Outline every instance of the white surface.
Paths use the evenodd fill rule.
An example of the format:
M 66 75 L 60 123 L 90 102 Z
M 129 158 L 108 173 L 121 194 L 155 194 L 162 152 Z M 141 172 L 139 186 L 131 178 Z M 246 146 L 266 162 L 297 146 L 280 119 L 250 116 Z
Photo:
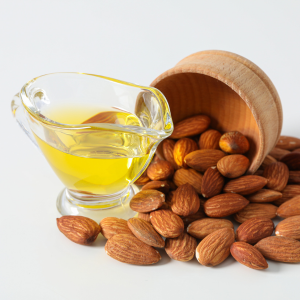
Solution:
M 140 267 L 123 264 L 108 257 L 104 251 L 105 240 L 100 237 L 93 247 L 80 246 L 69 241 L 57 230 L 55 218 L 59 216 L 55 206 L 56 197 L 62 186 L 42 156 L 34 148 L 12 118 L 10 111 L 10 100 L 26 81 L 46 73 L 61 71 L 76 71 L 100 74 L 147 85 L 157 76 L 191 53 L 208 49 L 219 49 L 235 52 L 252 60 L 268 74 L 278 90 L 282 100 L 284 112 L 284 122 L 283 133 L 300 137 L 299 99 L 300 63 L 299 57 L 300 1 L 165 1 L 161 0 L 143 1 L 61 1 L 28 1 L 2 0 L 0 4 L 0 60 L 1 102 L 0 119 L 2 140 L 1 145 L 0 184 L 1 188 L 0 299 L 44 300 L 81 299 L 248 299 L 299 299 L 300 266 L 270 262 L 268 271 L 255 271 L 242 266 L 231 258 L 215 268 L 206 268 L 194 261 L 187 263 L 172 261 L 164 254 L 161 264 L 148 267 Z

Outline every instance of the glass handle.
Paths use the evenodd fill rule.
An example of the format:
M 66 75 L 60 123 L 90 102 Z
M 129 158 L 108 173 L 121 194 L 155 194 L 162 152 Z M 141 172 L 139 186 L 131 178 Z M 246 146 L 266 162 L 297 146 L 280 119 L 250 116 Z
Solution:
M 36 147 L 39 149 L 39 147 L 34 137 L 29 125 L 28 121 L 27 121 L 23 105 L 22 106 L 22 102 L 19 96 L 19 94 L 16 94 L 12 100 L 11 105 L 11 109 L 14 116 L 17 122 Z

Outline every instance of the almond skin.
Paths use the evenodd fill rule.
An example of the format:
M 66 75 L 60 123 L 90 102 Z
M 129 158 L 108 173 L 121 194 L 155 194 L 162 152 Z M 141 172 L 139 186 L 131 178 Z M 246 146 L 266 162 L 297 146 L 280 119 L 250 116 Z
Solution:
M 213 232 L 223 228 L 229 228 L 234 229 L 234 227 L 231 221 L 224 219 L 208 218 L 204 218 L 199 220 L 198 220 L 191 223 L 187 228 L 187 232 L 192 236 L 198 239 L 203 239 L 207 236 Z
M 244 242 L 236 242 L 231 245 L 230 250 L 232 256 L 240 263 L 248 267 L 256 270 L 260 270 L 267 269 L 268 265 L 265 259 L 261 253 L 253 246 Z
M 239 178 L 231 180 L 226 184 L 225 185 L 223 191 L 227 193 L 236 193 L 242 195 L 248 195 L 253 193 L 261 189 L 266 185 L 268 181 L 266 178 L 254 175 L 246 175 L 248 176 L 243 176 Z
M 270 219 L 272 219 L 276 217 L 276 215 L 277 207 L 271 204 L 267 204 L 263 203 L 262 204 L 254 203 L 250 203 L 249 205 L 242 210 L 241 210 L 234 215 L 234 218 L 237 222 L 242 223 L 248 220 L 249 219 L 259 217 L 264 217 Z
M 173 179 L 174 182 L 178 187 L 187 183 L 191 184 L 194 187 L 198 194 L 201 194 L 201 190 L 203 175 L 196 171 L 197 170 L 189 169 L 180 169 L 175 172 Z
M 182 217 L 182 219 L 184 223 L 185 226 L 187 226 L 193 222 L 197 220 L 199 220 L 205 218 L 206 218 L 202 204 L 201 202 L 200 207 L 200 208 L 197 213 L 196 213 L 192 215 L 190 215 L 186 217 Z
M 288 154 L 281 158 L 281 162 L 285 163 L 288 166 L 289 170 L 295 171 L 299 171 L 300 169 L 300 153 L 298 152 L 292 152 Z
M 300 184 L 300 171 L 290 171 L 289 174 L 289 179 L 288 183 L 291 184 Z
M 224 228 L 213 232 L 204 238 L 199 244 L 196 249 L 196 257 L 199 263 L 205 266 L 214 266 L 218 265 L 224 261 L 230 254 L 230 248 L 234 241 L 234 230 L 230 228 Z
M 183 232 L 184 228 L 184 224 L 181 218 L 170 210 L 156 210 L 158 211 L 151 212 L 150 215 L 150 219 L 151 223 L 156 231 L 162 235 L 163 237 L 170 238 L 175 238 L 177 237 Z
M 265 258 L 270 259 L 275 261 L 291 263 L 296 263 L 300 262 L 300 242 L 291 238 L 275 236 L 272 236 L 265 238 L 258 242 L 254 247 L 259 250 Z
M 269 165 L 273 163 L 276 163 L 277 161 L 275 158 L 269 155 L 267 155 L 264 160 L 261 166 L 264 170 L 268 165 Z
M 162 248 L 165 246 L 165 242 L 162 238 L 154 229 L 152 225 L 148 222 L 142 219 L 138 218 L 132 218 L 128 220 L 128 227 L 137 238 L 146 244 L 155 247 Z
M 69 239 L 74 242 L 78 244 L 85 245 L 89 245 L 95 241 L 102 228 L 93 220 L 89 218 L 81 216 L 63 216 L 57 219 L 57 226 L 60 231 Z
M 174 150 L 175 142 L 174 140 L 166 139 L 162 142 L 162 146 L 163 154 L 165 158 L 165 160 L 170 162 L 174 168 L 175 169 L 179 168 L 178 167 L 174 159 L 174 155 L 173 154 Z
M 199 148 L 202 149 L 220 149 L 219 146 L 219 142 L 222 135 L 219 131 L 212 129 L 210 129 L 201 134 L 199 141 Z
M 173 212 L 180 216 L 186 217 L 186 216 L 194 214 L 199 210 L 200 206 L 200 200 L 195 189 L 189 184 L 188 183 L 186 184 L 181 186 L 174 192 L 172 200 L 171 205 L 170 205 Z
M 145 170 L 142 174 L 135 182 L 136 185 L 144 185 L 151 181 L 151 180 L 147 175 L 147 170 Z
M 219 218 L 228 216 L 237 212 L 245 208 L 249 203 L 249 201 L 242 196 L 237 194 L 227 193 L 223 194 L 221 194 L 211 198 L 205 202 L 204 207 L 204 211 L 207 216 L 212 217 Z
M 249 195 L 246 197 L 250 202 L 255 203 L 265 203 L 272 202 L 274 201 L 282 198 L 282 193 L 281 193 L 277 191 L 265 189 L 261 189 L 261 190 Z
M 186 156 L 184 160 L 187 165 L 192 168 L 198 171 L 203 172 L 204 172 L 209 168 L 217 165 L 218 161 L 226 155 L 225 153 L 219 150 L 209 149 L 203 149 L 201 150 L 193 151 Z
M 300 152 L 300 148 L 296 148 L 298 149 L 294 149 L 293 152 Z
M 217 195 L 221 193 L 224 185 L 225 181 L 223 177 L 220 173 L 216 167 L 211 167 L 206 170 L 203 177 L 202 182 L 201 190 L 203 197 L 208 198 L 210 198 Z
M 277 215 L 282 218 L 286 218 L 291 217 L 296 215 L 300 215 L 300 196 L 297 196 L 287 201 L 278 207 L 277 211 Z
M 174 173 L 174 168 L 170 162 L 162 160 L 161 160 L 151 163 L 147 170 L 147 174 L 150 179 L 154 181 L 161 181 L 166 180 L 172 177 Z
M 250 147 L 249 143 L 247 139 L 244 135 L 237 131 L 231 131 L 233 132 L 228 132 L 222 135 L 221 139 L 220 137 L 219 145 L 221 149 L 222 150 L 227 153 L 234 154 L 242 154 L 246 153 L 249 149 Z
M 106 243 L 105 248 L 106 253 L 111 257 L 121 262 L 130 264 L 139 265 L 148 265 L 156 263 L 160 261 L 161 259 L 159 252 L 152 247 L 144 243 L 131 234 L 130 235 L 126 234 L 118 234 L 109 239 Z
M 132 233 L 127 224 L 127 221 L 119 218 L 113 217 L 107 217 L 103 219 L 102 219 L 100 223 L 101 228 L 101 232 L 103 236 L 107 239 L 109 239 L 118 234 L 131 234 L 132 236 Z
M 156 190 L 143 190 L 133 196 L 130 202 L 130 206 L 133 211 L 145 213 L 150 212 L 157 209 L 161 207 L 165 201 L 165 195 L 162 193 Z
M 277 160 L 279 160 L 284 156 L 289 153 L 290 153 L 290 151 L 275 147 L 276 148 L 273 148 L 271 152 L 268 154 Z
M 300 196 L 300 186 L 298 185 L 287 185 L 283 191 L 282 192 L 282 198 L 279 199 L 274 201 L 274 204 L 278 206 L 297 196 Z
M 149 189 L 153 190 L 157 190 L 165 194 L 169 192 L 170 187 L 168 182 L 166 181 L 151 181 L 149 182 L 143 186 L 141 190 L 149 190 Z
M 300 240 L 300 215 L 296 215 L 298 216 L 294 216 L 287 218 L 284 220 L 278 223 L 278 224 L 275 229 L 275 235 L 278 236 L 282 236 L 290 238 L 297 240 Z
M 138 216 L 137 217 L 146 221 L 150 223 L 150 213 L 138 213 Z
M 197 245 L 197 243 L 196 239 L 192 237 L 188 234 L 186 233 L 182 233 L 179 237 L 171 239 L 166 239 L 166 243 L 165 250 L 169 257 L 175 260 L 182 261 L 189 261 L 193 259 Z
M 293 150 L 299 148 L 300 148 L 300 139 L 295 137 L 285 136 L 280 136 L 280 137 L 277 143 L 276 147 L 279 148 L 287 150 Z
M 170 138 L 177 139 L 194 136 L 199 134 L 205 131 L 209 126 L 211 121 L 209 117 L 205 115 L 197 115 L 192 117 L 184 119 L 185 120 L 181 121 L 174 126 L 174 130 Z
M 277 191 L 281 192 L 286 186 L 288 182 L 289 176 L 289 170 L 288 168 L 284 163 L 280 162 L 276 162 L 266 166 L 266 167 L 264 171 L 263 176 L 268 180 L 267 185 L 268 188 Z
M 220 173 L 224 176 L 228 178 L 236 178 L 244 174 L 248 169 L 250 165 L 250 161 L 249 160 L 246 156 L 238 154 L 234 154 L 236 155 L 231 155 L 223 157 L 223 158 L 218 161 L 217 167 Z
M 196 142 L 193 140 L 189 138 L 182 138 L 177 141 L 174 147 L 173 154 L 175 162 L 177 166 L 177 170 L 179 168 L 188 168 L 188 167 L 184 161 L 185 156 L 194 151 L 198 150 L 198 146 Z
M 271 219 L 270 219 L 263 217 L 256 217 L 247 220 L 241 224 L 238 228 L 236 232 L 236 240 L 238 241 L 245 242 L 251 244 L 255 244 L 262 239 L 272 235 L 272 234 L 274 230 L 274 224 Z

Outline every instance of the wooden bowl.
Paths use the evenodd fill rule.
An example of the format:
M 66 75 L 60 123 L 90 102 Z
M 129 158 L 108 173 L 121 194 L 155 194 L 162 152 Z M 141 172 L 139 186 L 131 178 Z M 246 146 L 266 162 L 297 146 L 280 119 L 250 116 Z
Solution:
M 243 57 L 236 54 L 224 51 L 202 51 L 191 55 L 183 59 L 174 67 L 157 77 L 151 84 L 164 94 L 170 106 L 172 117 L 175 124 L 185 118 L 198 114 L 205 114 L 211 117 L 211 127 L 222 132 L 239 131 L 249 139 L 250 149 L 247 155 L 251 163 L 247 174 L 253 174 L 259 167 L 266 156 L 276 144 L 282 130 L 282 108 L 279 96 L 273 84 L 266 74 L 255 64 Z

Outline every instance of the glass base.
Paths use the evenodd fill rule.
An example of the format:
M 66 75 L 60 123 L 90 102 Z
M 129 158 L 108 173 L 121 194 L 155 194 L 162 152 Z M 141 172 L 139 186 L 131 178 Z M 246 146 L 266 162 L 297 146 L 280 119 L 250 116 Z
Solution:
M 97 196 L 84 194 L 69 190 L 65 188 L 61 192 L 58 196 L 57 201 L 57 208 L 61 215 L 75 215 L 88 217 L 96 221 L 96 222 L 100 222 L 103 218 L 108 217 L 116 217 L 121 218 L 126 220 L 135 216 L 137 213 L 132 210 L 129 205 L 131 199 L 138 191 L 136 186 L 132 185 L 127 188 L 123 191 L 117 194 L 111 195 Z

